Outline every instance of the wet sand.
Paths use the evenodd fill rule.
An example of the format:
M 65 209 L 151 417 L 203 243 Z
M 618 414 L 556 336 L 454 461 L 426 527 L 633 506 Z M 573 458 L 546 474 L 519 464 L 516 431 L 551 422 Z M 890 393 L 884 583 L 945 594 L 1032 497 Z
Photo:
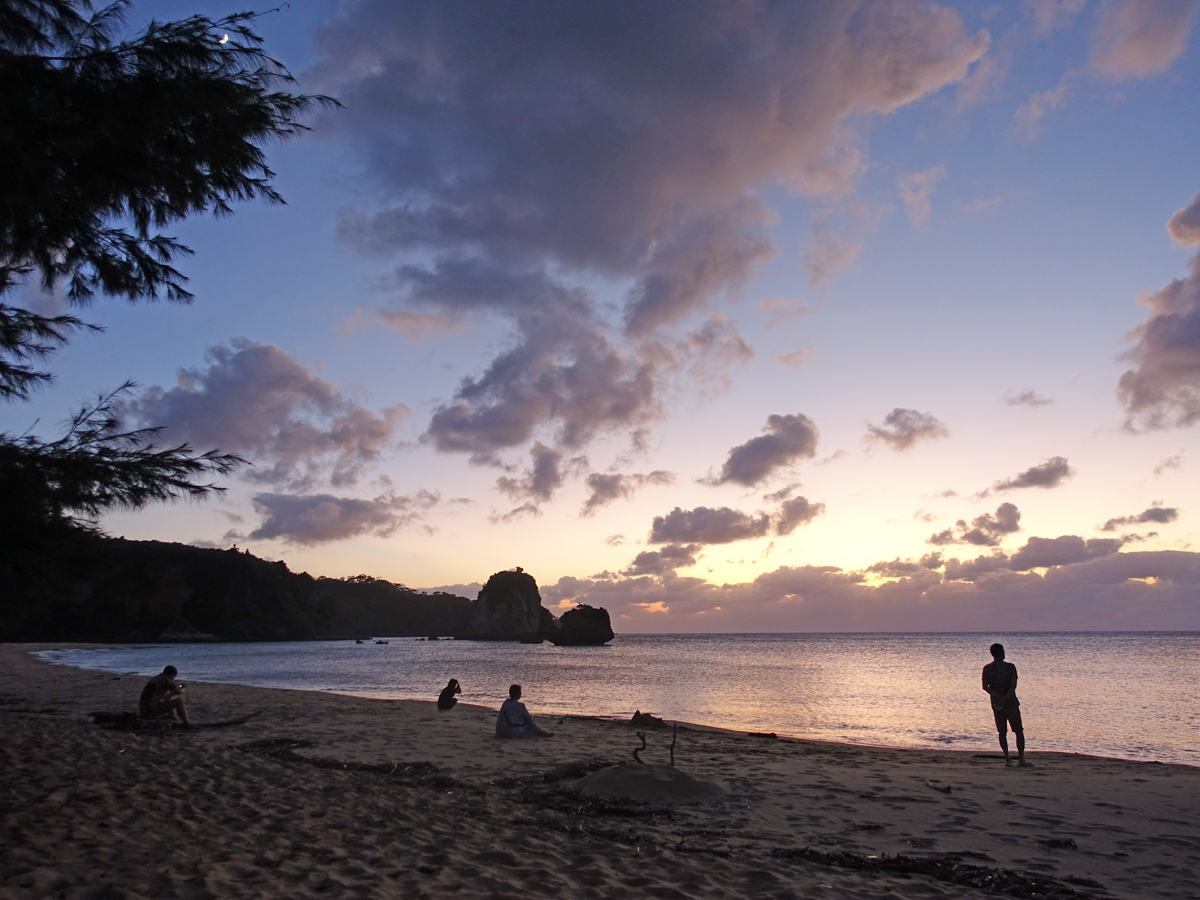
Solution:
M 90 712 L 132 710 L 145 679 L 46 665 L 30 655 L 34 645 L 0 645 L 0 898 L 340 897 L 783 898 L 1037 896 L 1193 898 L 1200 896 L 1200 768 L 1032 752 L 1032 769 L 1006 768 L 998 753 L 875 749 L 686 727 L 679 730 L 674 760 L 679 769 L 724 784 L 729 793 L 710 804 L 661 808 L 589 800 L 570 791 L 571 778 L 547 783 L 545 772 L 584 760 L 628 761 L 640 742 L 628 724 L 581 717 L 539 719 L 554 738 L 506 743 L 491 736 L 496 709 L 464 705 L 440 714 L 432 702 L 370 700 L 326 694 L 189 682 L 189 711 L 198 722 L 259 713 L 243 726 L 189 731 L 129 732 L 95 726 Z M 647 763 L 667 763 L 671 732 L 647 731 Z M 527 701 L 537 715 L 536 685 L 526 685 Z

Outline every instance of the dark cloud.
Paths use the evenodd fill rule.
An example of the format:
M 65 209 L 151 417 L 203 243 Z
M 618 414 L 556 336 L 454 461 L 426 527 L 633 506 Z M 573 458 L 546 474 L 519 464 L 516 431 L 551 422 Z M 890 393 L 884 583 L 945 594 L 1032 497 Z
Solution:
M 1014 504 L 1006 502 L 999 505 L 995 514 L 984 514 L 972 520 L 971 528 L 961 535 L 961 541 L 979 546 L 994 546 L 1000 543 L 1004 536 L 1019 531 L 1020 512 Z
M 248 457 L 256 466 L 245 473 L 248 479 L 303 488 L 328 471 L 330 482 L 337 487 L 353 484 L 367 464 L 375 462 L 392 438 L 395 426 L 410 410 L 401 404 L 375 412 L 344 396 L 335 385 L 315 375 L 279 348 L 239 338 L 207 350 L 208 367 L 180 371 L 174 388 L 150 387 L 128 407 L 127 415 L 138 424 L 165 426 L 168 441 L 186 442 L 195 447 L 214 447 Z
M 1138 298 L 1150 311 L 1149 318 L 1130 332 L 1136 343 L 1125 356 L 1136 363 L 1136 367 L 1125 372 L 1118 381 L 1118 395 L 1126 410 L 1125 428 L 1135 431 L 1189 426 L 1200 420 L 1200 251 L 1189 259 L 1189 273 L 1184 279 L 1175 279 L 1156 292 Z M 1200 217 L 1200 197 L 1198 193 L 1189 205 L 1175 214 L 1168 227 L 1171 236 L 1183 246 L 1200 246 L 1200 230 L 1195 224 Z
M 768 514 L 761 512 L 751 515 L 726 507 L 716 508 L 700 507 L 686 511 L 676 507 L 670 514 L 653 518 L 649 541 L 656 544 L 675 543 L 720 544 L 764 536 L 770 532 L 771 519 Z
M 1038 394 L 1033 389 L 1027 389 L 1015 394 L 1007 394 L 1004 399 L 1007 405 L 1012 406 L 1023 406 L 1036 407 L 1050 405 L 1054 402 L 1051 398 L 1044 397 Z
M 844 0 L 818 4 L 537 2 L 503 7 L 482 0 L 453 4 L 366 0 L 351 5 L 317 37 L 318 62 L 309 81 L 346 105 L 322 127 L 346 136 L 361 153 L 372 202 L 340 216 L 341 238 L 366 253 L 430 260 L 426 267 L 400 266 L 397 325 L 419 331 L 486 310 L 513 318 L 518 340 L 435 414 L 427 435 L 437 448 L 484 456 L 528 441 L 535 426 L 552 422 L 563 430 L 556 444 L 577 447 L 605 428 L 642 428 L 657 415 L 655 368 L 645 360 L 621 351 L 586 284 L 628 285 L 620 318 L 626 340 L 639 341 L 726 296 L 735 296 L 774 250 L 768 233 L 775 216 L 761 198 L 761 188 L 777 183 L 812 197 L 843 195 L 863 165 L 853 128 L 871 114 L 885 114 L 960 79 L 987 48 L 987 35 L 966 36 L 958 12 L 912 0 L 865 4 Z M 726 336 L 719 349 L 735 363 L 749 348 Z
M 781 567 L 745 583 L 712 584 L 700 578 L 608 577 L 564 580 L 539 588 L 548 606 L 563 597 L 608 608 L 616 623 L 624 621 L 629 629 L 675 632 L 713 631 L 726 614 L 744 630 L 768 632 L 945 631 L 1001 631 L 1015 627 L 1048 631 L 1095 630 L 1200 630 L 1200 609 L 1194 601 L 1200 593 L 1200 553 L 1176 551 L 1100 553 L 1077 563 L 1061 563 L 1043 572 L 1012 570 L 1005 555 L 945 563 L 945 573 L 927 569 L 876 585 L 868 583 L 864 574 L 826 566 Z M 645 611 L 651 607 L 668 611 L 650 620 Z
M 826 509 L 824 503 L 811 503 L 803 496 L 790 499 L 783 502 L 775 518 L 775 534 L 782 536 L 790 535 L 798 526 L 810 523 Z
M 248 537 L 253 540 L 281 539 L 289 543 L 308 546 L 347 539 L 363 535 L 388 536 L 401 527 L 419 518 L 424 511 L 437 504 L 439 496 L 425 491 L 413 496 L 386 495 L 370 500 L 337 497 L 329 494 L 299 495 L 264 493 L 254 496 L 253 503 L 263 522 Z
M 800 482 L 796 482 L 785 486 L 776 491 L 763 495 L 763 500 L 772 503 L 777 503 L 792 497 L 796 490 L 802 486 Z
M 1012 478 L 996 482 L 993 487 L 996 492 L 1034 487 L 1048 489 L 1056 487 L 1075 474 L 1064 457 L 1053 457 L 1041 464 L 1030 468 Z
M 701 548 L 698 544 L 681 545 L 677 544 L 670 544 L 656 551 L 646 551 L 639 553 L 631 564 L 622 574 L 629 576 L 660 576 L 678 569 L 696 564 L 696 555 Z
M 1100 530 L 1107 532 L 1115 531 L 1119 527 L 1135 524 L 1155 523 L 1166 524 L 1175 521 L 1178 517 L 1178 508 L 1169 507 L 1153 506 L 1136 515 L 1108 519 Z
M 710 482 L 715 485 L 733 482 L 747 486 L 754 486 L 767 479 L 777 469 L 790 464 L 801 458 L 812 458 L 815 454 L 818 441 L 818 431 L 814 422 L 803 414 L 788 415 L 770 415 L 763 430 L 767 433 L 731 449 L 719 476 Z
M 931 414 L 911 409 L 896 407 L 887 415 L 882 426 L 868 425 L 867 441 L 885 444 L 895 451 L 906 451 L 920 441 L 949 437 L 949 432 L 943 424 Z
M 1017 571 L 1026 571 L 1030 569 L 1074 564 L 1098 557 L 1116 553 L 1124 543 L 1119 539 L 1094 539 L 1086 540 L 1076 535 L 1064 535 L 1053 539 L 1030 537 L 1025 545 L 1009 557 L 1008 568 Z
M 809 523 L 825 511 L 825 503 L 813 503 L 800 495 L 784 501 L 773 515 L 763 512 L 749 514 L 726 507 L 716 508 L 699 507 L 686 511 L 677 507 L 668 515 L 654 518 L 649 539 L 651 543 L 676 543 L 719 544 L 761 537 L 771 533 L 782 536 L 789 535 L 798 527 Z
M 667 471 L 658 470 L 645 474 L 594 473 L 587 476 L 586 483 L 590 493 L 581 510 L 581 515 L 586 516 L 593 514 L 596 510 L 620 498 L 631 498 L 638 490 L 647 485 L 665 485 L 675 482 L 675 476 Z
M 580 457 L 566 460 L 564 451 L 548 447 L 540 442 L 535 442 L 530 452 L 531 466 L 520 478 L 504 477 L 497 479 L 496 487 L 516 501 L 526 500 L 536 504 L 550 500 L 564 482 L 567 473 L 586 466 L 586 458 Z
M 887 577 L 899 578 L 916 576 L 928 571 L 936 570 L 942 567 L 943 561 L 941 553 L 929 553 L 917 560 L 904 560 L 896 559 L 889 561 L 880 561 L 868 567 L 865 571 Z
M 1020 512 L 1014 504 L 1006 502 L 999 505 L 994 515 L 986 513 L 974 518 L 968 527 L 966 520 L 958 520 L 954 528 L 946 529 L 931 536 L 926 542 L 936 545 L 944 545 L 964 543 L 980 546 L 997 546 L 1003 539 L 1005 535 L 1020 531 Z
M 481 374 L 464 379 L 452 401 L 434 412 L 426 436 L 439 450 L 472 453 L 476 461 L 492 461 L 496 451 L 526 443 L 538 426 L 551 422 L 558 426 L 557 443 L 570 449 L 584 445 L 599 431 L 648 425 L 661 415 L 656 395 L 661 359 L 628 357 L 609 341 L 581 293 L 563 288 L 538 275 L 511 276 L 476 263 L 446 264 L 435 273 L 407 269 L 406 278 L 422 296 L 448 294 L 469 305 L 492 303 L 512 311 L 519 336 L 515 346 L 495 358 Z

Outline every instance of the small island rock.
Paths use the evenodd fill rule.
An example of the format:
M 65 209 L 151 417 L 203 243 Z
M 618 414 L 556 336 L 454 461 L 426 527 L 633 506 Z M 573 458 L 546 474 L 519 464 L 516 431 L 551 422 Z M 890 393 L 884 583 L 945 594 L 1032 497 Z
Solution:
M 581 604 L 568 610 L 558 619 L 557 626 L 548 637 L 554 644 L 562 646 L 603 645 L 612 640 L 614 636 L 608 610 Z

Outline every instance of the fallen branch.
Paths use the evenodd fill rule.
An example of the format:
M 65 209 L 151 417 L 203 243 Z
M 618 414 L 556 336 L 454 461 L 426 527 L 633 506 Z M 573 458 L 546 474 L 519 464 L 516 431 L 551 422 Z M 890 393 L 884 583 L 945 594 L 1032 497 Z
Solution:
M 635 732 L 641 741 L 641 747 L 633 750 L 632 754 L 636 762 L 640 764 L 645 764 L 643 760 L 639 757 L 641 752 L 647 749 L 646 737 L 642 731 Z

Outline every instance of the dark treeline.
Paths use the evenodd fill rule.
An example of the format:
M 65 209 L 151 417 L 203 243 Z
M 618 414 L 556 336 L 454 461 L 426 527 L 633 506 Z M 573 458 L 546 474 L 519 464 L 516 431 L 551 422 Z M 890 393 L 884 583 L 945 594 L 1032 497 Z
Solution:
M 269 562 L 237 549 L 220 550 L 151 541 L 130 541 L 78 533 L 29 566 L 14 558 L 0 564 L 0 641 L 130 641 L 218 639 L 223 640 L 299 640 L 386 635 L 451 635 L 464 633 L 470 600 L 445 593 L 428 594 L 364 575 L 346 579 L 314 578 L 306 573 L 292 573 L 283 562 Z

